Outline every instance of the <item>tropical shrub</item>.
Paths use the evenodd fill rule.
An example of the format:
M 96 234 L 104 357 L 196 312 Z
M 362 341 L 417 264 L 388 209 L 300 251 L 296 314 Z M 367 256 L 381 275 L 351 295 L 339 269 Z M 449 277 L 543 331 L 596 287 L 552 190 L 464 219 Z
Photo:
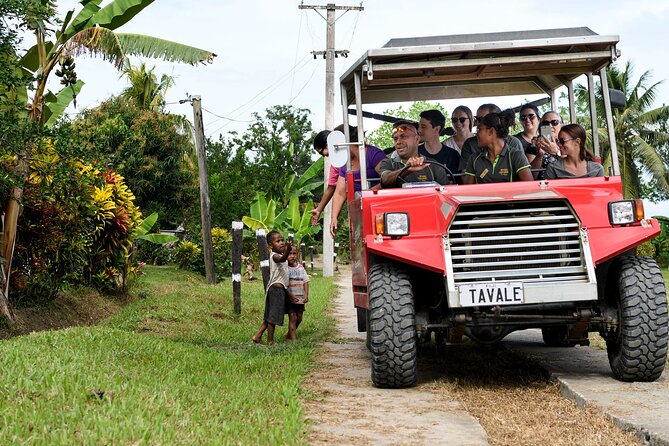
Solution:
M 13 301 L 53 298 L 64 283 L 89 284 L 103 291 L 127 291 L 128 278 L 136 271 L 129 261 L 133 237 L 141 222 L 141 213 L 134 203 L 134 196 L 121 177 L 111 169 L 105 170 L 66 155 L 53 139 L 44 138 L 32 150 L 32 162 L 26 180 L 23 197 L 24 212 L 18 234 L 13 264 L 14 271 L 10 278 Z M 16 163 L 15 159 L 7 162 L 9 168 Z
M 231 252 L 232 238 L 230 232 L 226 229 L 214 227 L 216 228 L 212 228 L 212 241 L 214 258 L 215 270 L 218 277 L 230 276 L 231 272 Z
M 178 244 L 173 253 L 173 259 L 181 269 L 188 269 L 195 270 L 194 266 L 202 256 L 202 249 L 196 243 L 186 240 L 184 240 Z

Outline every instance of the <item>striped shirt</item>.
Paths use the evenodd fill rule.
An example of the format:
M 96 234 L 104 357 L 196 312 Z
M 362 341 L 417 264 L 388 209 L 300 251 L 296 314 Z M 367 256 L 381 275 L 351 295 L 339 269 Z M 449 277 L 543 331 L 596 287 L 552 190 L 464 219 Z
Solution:
M 288 268 L 289 281 L 289 285 L 288 290 L 299 300 L 295 303 L 304 304 L 305 296 L 305 284 L 309 282 L 309 277 L 305 269 L 301 264 L 297 264 L 297 265 L 293 267 L 289 265 Z

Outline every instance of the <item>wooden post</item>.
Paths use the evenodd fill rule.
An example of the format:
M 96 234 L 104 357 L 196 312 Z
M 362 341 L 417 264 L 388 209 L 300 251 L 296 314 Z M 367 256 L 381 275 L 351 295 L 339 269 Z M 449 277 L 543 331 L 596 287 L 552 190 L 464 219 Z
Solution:
M 259 257 L 260 263 L 260 267 L 262 274 L 265 291 L 268 285 L 270 276 L 269 265 L 269 255 L 265 230 L 261 228 L 256 230 L 256 235 L 258 247 Z
M 201 100 L 200 96 L 191 96 L 191 102 L 193 107 L 195 131 L 198 164 L 200 193 L 201 215 L 203 237 L 205 270 L 207 283 L 212 284 L 216 284 L 216 275 L 214 265 L 211 219 L 210 210 L 208 175 L 207 161 L 204 143 L 204 135 L 201 106 Z
M 305 243 L 301 243 L 300 245 L 301 255 L 301 263 L 304 269 L 305 268 L 306 270 L 306 245 Z
M 340 245 L 338 242 L 335 242 L 334 245 L 333 260 L 334 268 L 337 272 L 338 270 L 337 258 Z
M 243 225 L 242 221 L 232 221 L 232 273 L 233 295 L 234 310 L 235 314 L 241 314 L 241 280 L 242 276 L 241 271 L 242 266 L 241 255 L 242 255 Z
M 314 254 L 314 246 L 312 245 L 309 246 L 310 258 L 310 268 L 312 273 L 314 269 L 314 260 L 313 262 Z

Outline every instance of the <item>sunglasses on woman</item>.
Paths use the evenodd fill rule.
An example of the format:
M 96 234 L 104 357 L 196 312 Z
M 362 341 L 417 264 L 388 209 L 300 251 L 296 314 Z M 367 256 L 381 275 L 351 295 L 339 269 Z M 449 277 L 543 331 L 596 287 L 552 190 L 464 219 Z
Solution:
M 451 120 L 452 123 L 454 124 L 458 122 L 462 124 L 463 124 L 467 121 L 468 117 L 462 117 L 456 118 L 458 117 L 452 117 Z
M 525 115 L 520 115 L 520 119 L 523 121 L 529 120 L 530 121 L 534 120 L 536 117 L 536 115 L 534 114 L 529 114 Z
M 547 126 L 549 125 L 553 127 L 560 125 L 561 123 L 561 121 L 557 119 L 552 119 L 554 120 L 543 120 L 540 125 Z
M 568 139 L 562 138 L 558 138 L 556 142 L 557 142 L 558 145 L 563 146 L 566 142 L 575 140 L 573 139 L 575 138 Z

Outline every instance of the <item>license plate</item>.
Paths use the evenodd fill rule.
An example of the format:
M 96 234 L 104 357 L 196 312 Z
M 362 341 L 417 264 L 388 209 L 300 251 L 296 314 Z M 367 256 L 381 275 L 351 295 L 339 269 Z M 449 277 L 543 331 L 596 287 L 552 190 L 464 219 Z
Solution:
M 522 282 L 485 282 L 487 283 L 464 284 L 459 286 L 459 291 L 460 303 L 462 307 L 505 305 L 522 304 L 524 301 Z

